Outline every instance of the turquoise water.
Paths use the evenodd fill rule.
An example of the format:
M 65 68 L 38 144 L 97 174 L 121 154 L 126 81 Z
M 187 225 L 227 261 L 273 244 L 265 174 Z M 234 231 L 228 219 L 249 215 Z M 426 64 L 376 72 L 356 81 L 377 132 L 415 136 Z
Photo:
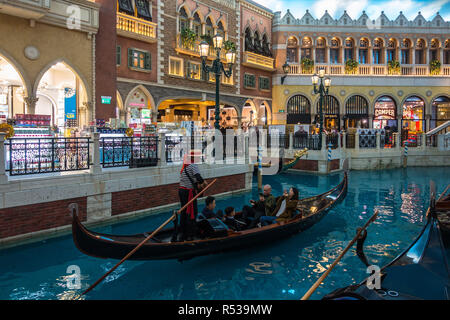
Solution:
M 424 215 L 428 206 L 430 179 L 435 182 L 439 194 L 449 182 L 450 167 L 435 168 L 414 168 L 377 171 L 350 171 L 347 197 L 320 222 L 305 232 L 272 244 L 235 252 L 200 257 L 180 263 L 174 260 L 162 261 L 126 261 L 84 298 L 89 299 L 299 299 L 330 265 L 355 234 L 356 228 L 363 225 L 377 207 L 380 213 L 376 222 L 370 226 L 366 244 L 366 254 L 372 263 L 382 266 L 402 252 L 416 237 L 424 224 Z M 76 249 L 70 235 L 9 249 L 0 250 L 0 299 L 67 299 L 75 293 L 80 293 L 116 264 L 117 260 L 105 260 L 85 256 Z M 292 173 L 275 176 L 264 176 L 263 181 L 272 185 L 275 196 L 291 186 L 299 188 L 302 197 L 318 194 L 338 184 L 342 177 L 342 173 L 325 176 Z M 310 299 L 319 299 L 325 294 L 339 287 L 362 281 L 367 276 L 364 266 L 351 249 Z M 96 231 L 118 234 L 128 234 L 152 230 L 168 218 L 170 212 L 138 220 L 95 229 Z M 240 207 L 252 198 L 256 198 L 256 194 L 249 193 L 217 201 L 218 209 L 233 205 Z M 66 269 L 73 264 L 80 268 L 82 290 L 69 289 L 67 283 L 71 278 Z

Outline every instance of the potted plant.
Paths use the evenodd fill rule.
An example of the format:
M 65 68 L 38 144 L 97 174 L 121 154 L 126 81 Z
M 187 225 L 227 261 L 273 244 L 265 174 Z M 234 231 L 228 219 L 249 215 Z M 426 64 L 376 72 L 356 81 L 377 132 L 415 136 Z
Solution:
M 225 51 L 227 52 L 231 51 L 232 52 L 236 52 L 236 46 L 234 42 L 227 40 L 223 42 L 223 46 Z
M 439 75 L 441 70 L 441 62 L 438 60 L 432 60 L 430 63 L 430 75 Z
M 213 46 L 213 40 L 211 36 L 207 34 L 203 35 L 200 36 L 201 40 L 206 42 L 211 46 Z
M 193 48 L 195 41 L 197 38 L 197 37 L 196 33 L 192 30 L 188 28 L 183 28 L 180 35 L 182 44 L 184 48 Z
M 358 66 L 359 64 L 356 60 L 350 59 L 348 59 L 345 63 L 345 70 L 346 74 L 356 74 L 358 70 Z
M 304 57 L 301 59 L 302 73 L 305 74 L 311 74 L 313 73 L 314 65 L 314 61 L 306 57 Z
M 399 62 L 395 60 L 392 60 L 388 62 L 388 74 L 391 75 L 396 75 L 400 74 L 400 64 Z

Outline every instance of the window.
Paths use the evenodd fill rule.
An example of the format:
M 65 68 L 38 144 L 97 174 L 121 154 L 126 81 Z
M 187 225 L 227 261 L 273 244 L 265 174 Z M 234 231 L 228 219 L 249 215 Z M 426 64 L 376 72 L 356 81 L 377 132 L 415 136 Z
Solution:
M 409 64 L 409 49 L 405 50 L 401 50 L 401 64 Z
M 188 16 L 184 8 L 181 8 L 180 12 L 179 13 L 179 32 L 180 32 L 184 29 L 189 29 L 189 23 Z
M 121 48 L 120 46 L 116 46 L 116 65 L 119 66 L 121 65 Z
M 199 37 L 202 35 L 202 29 L 201 20 L 198 14 L 199 13 L 195 13 L 193 21 L 193 30 L 196 34 L 198 38 Z
M 229 78 L 224 75 L 222 75 L 222 84 L 228 85 L 232 85 L 234 84 L 233 77 L 234 76 L 230 76 Z
M 330 49 L 330 62 L 333 64 L 338 64 L 339 62 L 339 49 Z
M 383 63 L 381 61 L 381 50 L 379 49 L 373 49 L 373 63 L 375 64 L 379 64 Z
M 186 77 L 189 79 L 201 80 L 202 78 L 202 76 L 201 67 L 199 63 L 190 62 L 190 61 L 186 63 Z
M 287 48 L 287 62 L 297 62 L 297 48 Z
M 270 81 L 268 77 L 259 77 L 259 89 L 262 90 L 270 90 Z
M 133 69 L 140 70 L 151 70 L 151 56 L 149 52 L 129 48 L 128 51 L 128 66 Z
M 325 49 L 323 48 L 317 48 L 316 51 L 316 62 L 319 63 L 325 63 Z
M 247 88 L 256 88 L 256 84 L 255 75 L 249 74 L 244 74 L 244 87 Z
M 183 77 L 183 60 L 178 58 L 170 57 L 169 58 L 169 74 L 171 75 Z

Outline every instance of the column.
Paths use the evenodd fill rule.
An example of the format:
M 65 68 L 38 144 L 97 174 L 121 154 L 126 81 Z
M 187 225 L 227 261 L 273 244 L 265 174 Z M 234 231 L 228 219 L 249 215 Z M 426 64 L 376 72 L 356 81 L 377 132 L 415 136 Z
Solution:
M 346 149 L 346 146 L 347 134 L 344 130 L 342 133 L 343 137 L 342 142 L 342 144 L 341 148 L 344 149 Z
M 369 129 L 373 129 L 373 122 L 374 116 L 373 114 L 369 114 L 369 119 L 368 117 L 369 125 Z
M 380 131 L 376 131 L 376 149 L 379 150 L 380 150 L 381 141 L 380 140 L 381 138 Z
M 289 134 L 289 150 L 293 150 L 293 148 L 294 134 L 295 133 L 291 132 Z
M 245 160 L 245 164 L 248 164 L 250 162 L 249 159 L 249 135 L 245 135 L 244 140 L 244 146 Z
M 355 150 L 358 150 L 359 152 L 359 132 L 356 132 L 355 137 Z
M 165 166 L 167 163 L 166 158 L 165 139 L 165 133 L 160 133 L 158 136 L 158 156 L 159 154 L 158 166 Z
M 26 113 L 29 114 L 35 114 L 35 110 L 36 104 L 39 99 L 35 96 L 29 96 L 24 98 L 24 102 L 26 103 Z
M 0 184 L 4 184 L 8 183 L 8 176 L 6 175 L 5 158 L 6 154 L 5 153 L 5 149 L 4 145 L 6 133 L 4 132 L 0 132 Z
M 96 132 L 94 132 L 93 134 L 92 132 L 93 142 L 93 151 L 92 155 L 93 159 L 92 159 L 93 164 L 90 169 L 91 174 L 98 174 L 102 172 L 102 168 L 100 164 L 100 146 L 99 139 L 100 133 Z

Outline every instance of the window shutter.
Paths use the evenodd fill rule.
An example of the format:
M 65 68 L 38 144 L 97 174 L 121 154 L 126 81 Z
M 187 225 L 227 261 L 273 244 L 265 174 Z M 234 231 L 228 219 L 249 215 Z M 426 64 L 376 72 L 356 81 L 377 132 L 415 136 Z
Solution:
M 151 54 L 149 53 L 145 53 L 145 69 L 147 70 L 151 70 Z
M 116 65 L 120 66 L 121 64 L 121 46 L 116 46 Z
M 129 67 L 133 67 L 133 50 L 130 48 L 128 48 L 128 65 Z

